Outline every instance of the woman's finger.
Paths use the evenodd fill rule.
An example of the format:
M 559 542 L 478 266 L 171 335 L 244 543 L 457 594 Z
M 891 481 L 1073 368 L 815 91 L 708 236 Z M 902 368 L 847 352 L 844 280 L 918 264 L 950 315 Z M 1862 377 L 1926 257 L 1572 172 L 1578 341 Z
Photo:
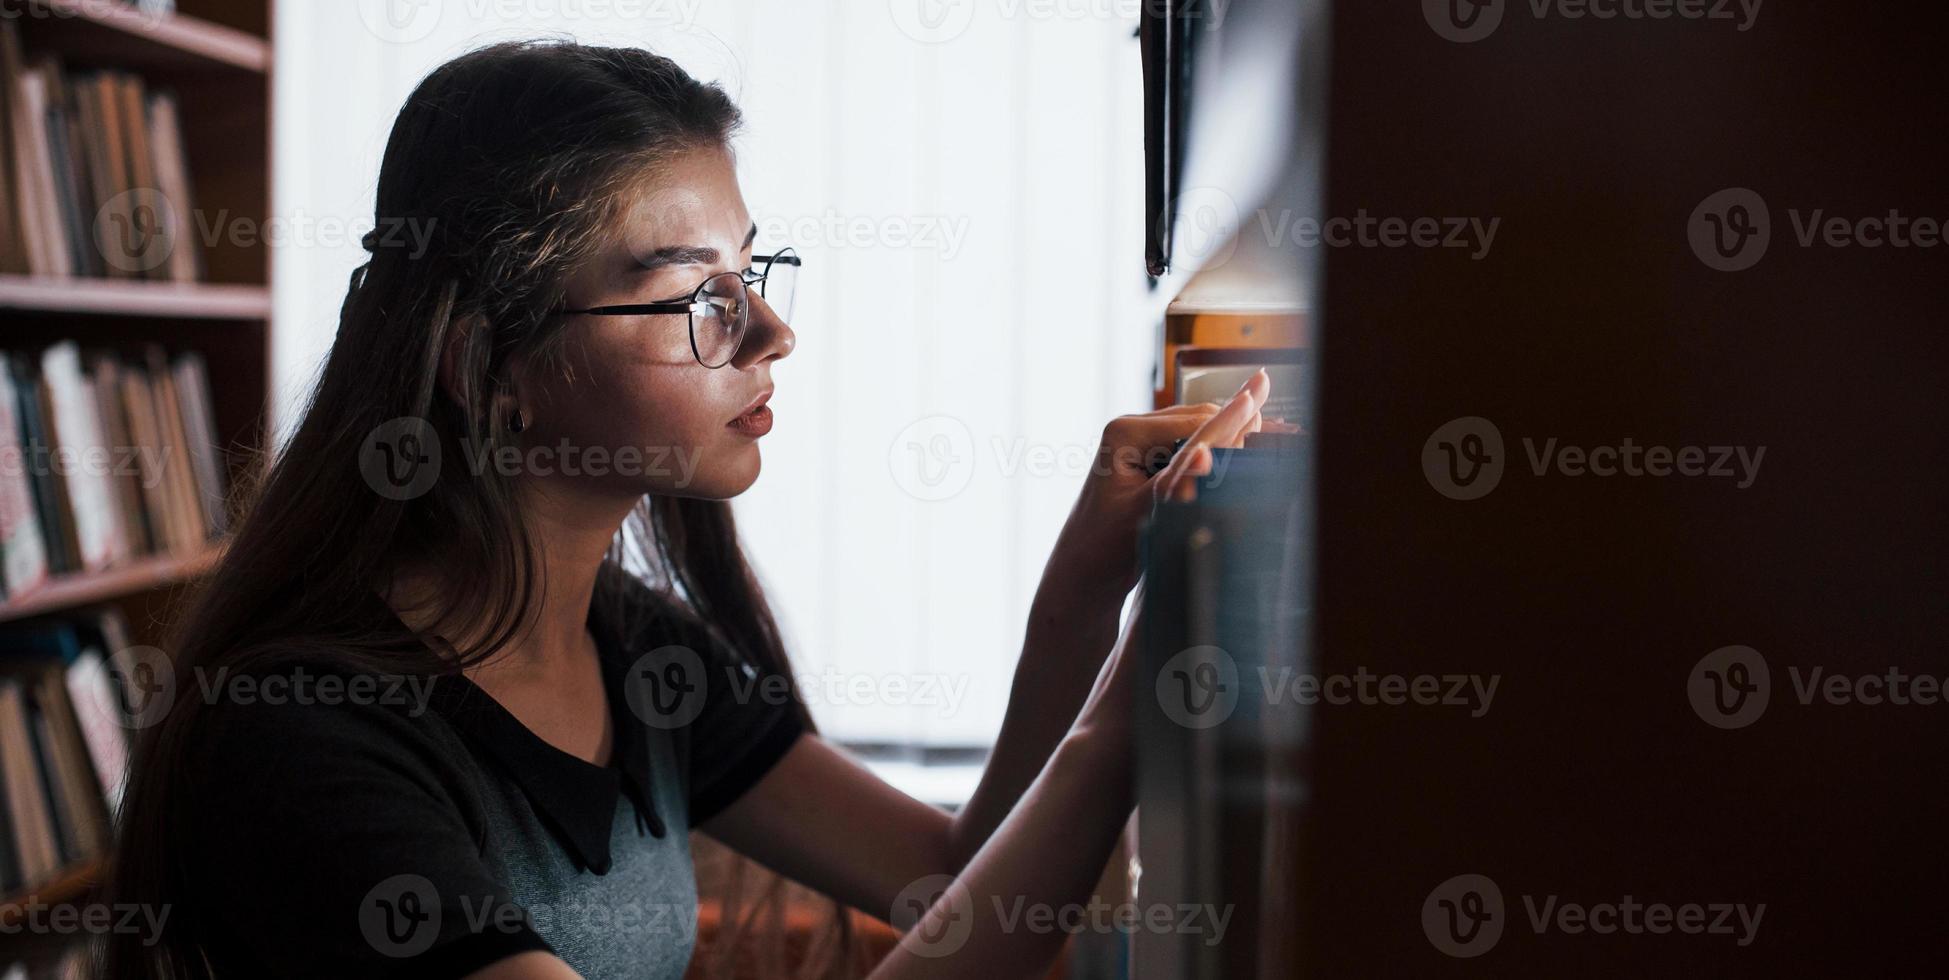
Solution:
M 1195 497 L 1195 477 L 1208 474 L 1211 470 L 1213 459 L 1210 448 L 1201 444 L 1187 444 L 1158 476 L 1155 485 L 1155 498 L 1172 501 L 1187 501 Z
M 1198 405 L 1194 406 L 1175 406 L 1185 411 L 1151 413 L 1143 415 L 1128 416 L 1120 420 L 1120 427 L 1140 439 L 1153 440 L 1162 437 L 1166 443 L 1195 431 L 1197 427 L 1216 415 L 1222 410 L 1222 406 Z
M 1269 387 L 1269 380 L 1262 370 L 1255 373 L 1234 397 L 1215 415 L 1205 421 L 1187 440 L 1187 447 L 1193 444 L 1231 446 L 1234 440 L 1240 439 L 1254 416 L 1259 414 Z
M 1155 478 L 1155 496 L 1169 500 L 1189 500 L 1195 493 L 1194 478 L 1209 472 L 1213 461 L 1211 446 L 1219 445 L 1235 448 L 1242 446 L 1245 433 L 1256 430 L 1256 424 L 1262 424 L 1260 410 L 1270 381 L 1261 370 L 1255 374 L 1223 409 L 1199 426 L 1171 461 Z

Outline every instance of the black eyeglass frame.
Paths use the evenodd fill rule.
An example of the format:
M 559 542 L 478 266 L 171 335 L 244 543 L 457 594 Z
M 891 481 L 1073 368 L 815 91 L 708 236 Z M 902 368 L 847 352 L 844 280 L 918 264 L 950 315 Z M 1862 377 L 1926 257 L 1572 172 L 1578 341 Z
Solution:
M 718 273 L 705 278 L 684 302 L 609 305 L 580 309 L 563 309 L 556 312 L 565 315 L 628 316 L 641 315 L 668 315 L 683 314 L 688 317 L 687 326 L 694 357 L 705 367 L 715 369 L 729 363 L 741 347 L 748 326 L 749 311 L 747 306 L 744 319 L 738 326 L 738 342 L 723 362 L 713 365 L 706 362 L 699 351 L 695 329 L 696 311 L 702 293 L 710 283 L 727 275 L 736 275 L 748 294 L 752 286 L 757 286 L 760 297 L 765 297 L 764 286 L 770 276 L 773 265 L 781 263 L 796 268 L 802 268 L 803 260 L 794 249 L 787 247 L 772 255 L 753 255 L 753 266 L 761 266 L 766 271 L 748 278 L 740 272 Z

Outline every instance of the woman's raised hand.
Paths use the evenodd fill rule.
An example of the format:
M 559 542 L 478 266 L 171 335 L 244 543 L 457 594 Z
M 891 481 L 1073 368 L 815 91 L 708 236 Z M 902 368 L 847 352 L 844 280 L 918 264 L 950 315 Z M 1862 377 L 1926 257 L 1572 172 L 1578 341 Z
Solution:
M 1260 412 L 1269 393 L 1270 380 L 1263 370 L 1254 374 L 1229 402 L 1173 406 L 1147 413 L 1120 416 L 1106 425 L 1095 463 L 1064 526 L 1044 574 L 1044 586 L 1062 585 L 1068 594 L 1113 598 L 1119 604 L 1137 580 L 1137 532 L 1155 501 L 1190 500 L 1195 493 L 1195 478 L 1211 471 L 1214 447 L 1237 448 L 1248 433 L 1259 431 L 1262 421 Z M 1153 475 L 1150 467 L 1168 457 L 1170 462 Z M 1186 440 L 1175 456 L 1170 456 L 1172 446 L 1180 438 Z

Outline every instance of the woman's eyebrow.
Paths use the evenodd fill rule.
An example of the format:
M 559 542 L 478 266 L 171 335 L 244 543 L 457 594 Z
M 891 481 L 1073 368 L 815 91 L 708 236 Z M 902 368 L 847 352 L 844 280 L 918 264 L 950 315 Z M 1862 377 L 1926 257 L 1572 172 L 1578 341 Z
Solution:
M 627 270 L 633 274 L 647 274 L 666 267 L 678 265 L 715 265 L 721 258 L 720 252 L 713 247 L 694 245 L 673 245 L 653 250 L 645 254 L 634 257 Z M 755 240 L 757 229 L 754 221 L 749 229 L 739 251 L 748 249 Z

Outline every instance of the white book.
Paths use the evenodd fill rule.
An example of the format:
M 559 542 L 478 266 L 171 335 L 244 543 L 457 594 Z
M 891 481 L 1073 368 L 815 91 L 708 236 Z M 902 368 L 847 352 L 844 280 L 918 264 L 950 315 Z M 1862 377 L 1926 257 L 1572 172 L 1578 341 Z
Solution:
M 93 391 L 82 372 L 78 347 L 71 340 L 49 347 L 42 356 L 42 373 L 53 410 L 50 423 L 60 460 L 67 466 L 64 476 L 74 517 L 82 567 L 89 570 L 104 568 L 131 555 L 113 481 L 110 449 L 105 446 Z
M 119 698 L 102 652 L 92 647 L 82 652 L 66 670 L 66 681 L 70 699 L 94 771 L 99 781 L 110 812 L 118 810 L 125 780 L 129 750 Z

